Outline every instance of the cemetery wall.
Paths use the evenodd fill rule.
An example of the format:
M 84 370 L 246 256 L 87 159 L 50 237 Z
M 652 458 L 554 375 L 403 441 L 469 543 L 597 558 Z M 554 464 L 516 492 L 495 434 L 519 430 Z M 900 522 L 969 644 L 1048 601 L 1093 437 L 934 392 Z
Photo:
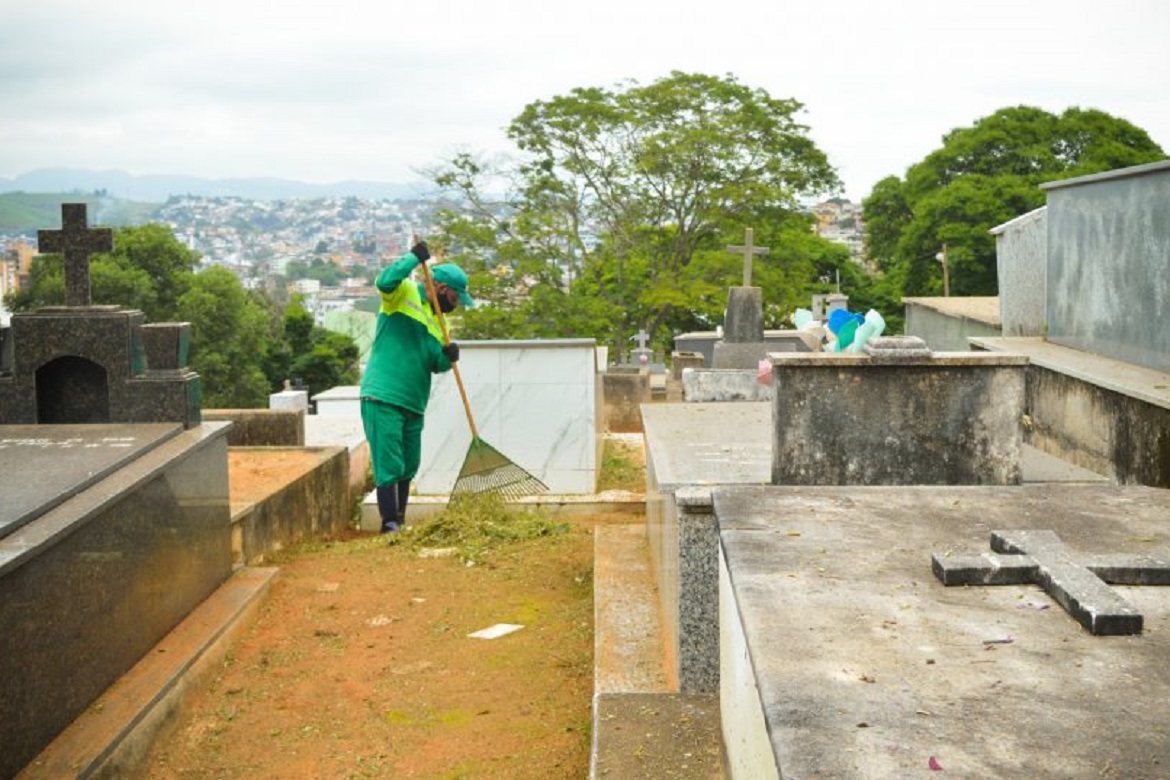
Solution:
M 274 552 L 291 546 L 303 540 L 329 538 L 338 534 L 350 525 L 355 513 L 355 496 L 351 495 L 349 476 L 349 453 L 346 447 L 315 447 L 297 449 L 298 461 L 287 473 L 287 479 L 273 479 L 271 474 L 264 484 L 278 487 L 232 513 L 232 554 L 235 565 L 257 565 L 269 560 Z M 247 455 L 259 471 L 279 472 L 283 448 L 235 448 L 233 455 Z M 264 456 L 274 459 L 277 464 L 266 470 Z M 238 485 L 232 486 L 238 496 Z
M 1164 325 L 1170 316 L 1170 277 L 1167 273 L 1166 258 L 1170 257 L 1170 161 L 1166 161 L 1047 184 L 1048 248 L 1046 306 L 1048 341 L 1162 371 L 1170 370 L 1170 329 Z
M 971 308 L 972 299 L 966 298 L 904 298 L 905 323 L 904 328 L 906 334 L 920 337 L 932 351 L 967 351 L 969 347 L 968 338 L 997 336 L 1001 333 L 997 315 L 995 319 L 978 316 L 964 308 Z M 994 305 L 998 311 L 998 301 Z
M 1045 331 L 1045 304 L 1047 285 L 1047 207 L 1040 207 L 991 230 L 996 239 L 997 274 L 1002 335 L 1006 337 L 1027 337 L 1042 336 Z
M 1027 441 L 1032 446 L 1123 484 L 1170 488 L 1170 408 L 1119 392 L 1062 372 L 1031 363 L 1026 374 Z
M 271 409 L 202 409 L 203 422 L 223 421 L 233 423 L 228 435 L 228 447 L 259 446 L 305 446 L 305 415 L 303 410 Z

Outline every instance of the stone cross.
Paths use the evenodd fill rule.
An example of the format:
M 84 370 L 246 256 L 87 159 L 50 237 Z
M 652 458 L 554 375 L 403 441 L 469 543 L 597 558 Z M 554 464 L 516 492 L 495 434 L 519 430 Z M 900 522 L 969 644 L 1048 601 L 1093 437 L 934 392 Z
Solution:
M 635 334 L 633 338 L 637 340 L 639 349 L 646 349 L 646 344 L 649 338 L 649 334 L 646 333 L 644 329 L 640 329 L 638 333 Z
M 747 228 L 745 231 L 745 244 L 741 246 L 727 246 L 727 251 L 737 254 L 742 254 L 744 258 L 743 283 L 742 286 L 747 287 L 751 286 L 751 273 L 752 259 L 753 255 L 766 255 L 770 249 L 766 247 L 757 247 L 753 246 L 753 229 Z
M 91 305 L 89 255 L 95 252 L 110 252 L 113 247 L 112 231 L 108 228 L 87 228 L 87 206 L 83 203 L 64 203 L 62 207 L 62 230 L 38 230 L 38 252 L 43 253 L 63 253 L 64 259 L 66 305 L 72 307 L 85 307 Z
M 1141 634 L 1143 626 L 1142 615 L 1105 583 L 1132 585 L 1170 585 L 1170 563 L 1149 556 L 1133 555 L 1076 555 L 1050 530 L 992 531 L 991 548 L 998 554 L 960 555 L 932 555 L 932 571 L 945 586 L 1037 583 L 1087 630 L 1094 635 L 1122 635 Z

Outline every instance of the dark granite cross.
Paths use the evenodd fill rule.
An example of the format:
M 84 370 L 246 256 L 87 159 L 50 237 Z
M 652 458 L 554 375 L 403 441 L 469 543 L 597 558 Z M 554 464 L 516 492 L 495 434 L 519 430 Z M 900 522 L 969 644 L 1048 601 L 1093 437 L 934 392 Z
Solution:
M 108 228 L 87 228 L 87 206 L 83 203 L 64 203 L 62 207 L 62 230 L 38 230 L 38 252 L 43 253 L 63 253 L 66 295 L 66 305 L 72 307 L 85 307 L 91 305 L 89 259 L 90 253 L 111 251 L 113 247 L 112 231 Z
M 1087 630 L 1094 635 L 1120 635 L 1141 634 L 1143 626 L 1143 616 L 1106 584 L 1143 585 L 1170 585 L 1170 563 L 1144 555 L 1078 555 L 1069 550 L 1055 533 L 1049 530 L 992 531 L 991 548 L 998 554 L 960 555 L 932 555 L 932 570 L 945 586 L 967 585 L 1038 584 Z
M 757 247 L 753 246 L 753 229 L 747 228 L 745 232 L 745 245 L 739 246 L 726 246 L 727 250 L 730 252 L 743 255 L 744 259 L 743 284 L 742 286 L 746 287 L 751 286 L 751 275 L 752 259 L 753 255 L 763 255 L 768 253 L 769 248 L 765 247 Z

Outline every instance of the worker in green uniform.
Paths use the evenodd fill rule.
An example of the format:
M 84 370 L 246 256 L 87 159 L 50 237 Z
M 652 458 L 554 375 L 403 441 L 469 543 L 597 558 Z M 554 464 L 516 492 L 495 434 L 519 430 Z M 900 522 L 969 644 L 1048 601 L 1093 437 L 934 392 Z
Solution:
M 372 462 L 382 533 L 394 533 L 403 526 L 411 482 L 419 469 L 424 416 L 430 393 L 432 374 L 447 372 L 459 358 L 459 347 L 453 342 L 444 344 L 442 330 L 423 283 L 410 282 L 409 277 L 419 263 L 425 263 L 432 258 L 425 241 L 420 241 L 404 256 L 381 271 L 375 282 L 382 298 L 371 352 L 360 386 L 361 415 Z M 431 268 L 440 310 L 446 314 L 461 305 L 471 308 L 475 303 L 468 291 L 467 275 L 457 264 L 443 263 Z

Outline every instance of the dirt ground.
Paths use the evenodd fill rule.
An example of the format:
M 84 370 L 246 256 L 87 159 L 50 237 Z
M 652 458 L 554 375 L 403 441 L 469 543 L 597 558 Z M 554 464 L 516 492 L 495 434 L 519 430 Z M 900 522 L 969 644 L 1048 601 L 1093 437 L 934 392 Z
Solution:
M 193 699 L 174 731 L 156 744 L 148 762 L 147 778 L 583 778 L 588 776 L 593 665 L 592 532 L 598 524 L 643 522 L 640 514 L 548 515 L 513 522 L 505 517 L 453 518 L 455 526 L 480 532 L 436 533 L 453 520 L 417 523 L 397 539 L 353 532 L 346 538 L 287 551 L 275 562 L 281 569 L 255 623 L 244 629 L 219 671 Z M 601 478 L 638 488 L 642 476 L 640 447 L 608 448 Z M 474 638 L 469 634 L 503 624 L 523 626 L 498 638 Z

